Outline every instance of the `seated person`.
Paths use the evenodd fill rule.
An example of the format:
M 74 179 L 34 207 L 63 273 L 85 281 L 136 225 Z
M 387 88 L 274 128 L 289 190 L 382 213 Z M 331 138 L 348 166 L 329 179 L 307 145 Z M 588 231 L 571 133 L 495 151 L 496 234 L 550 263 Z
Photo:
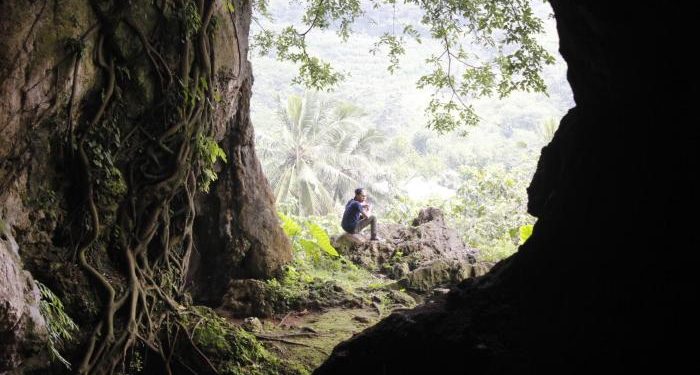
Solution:
M 342 228 L 348 233 L 353 234 L 357 234 L 364 228 L 369 225 L 371 226 L 371 239 L 369 240 L 375 241 L 379 240 L 377 236 L 376 226 L 376 217 L 371 214 L 371 209 L 369 204 L 365 202 L 367 197 L 367 196 L 363 188 L 359 188 L 355 190 L 355 197 L 346 204 L 341 224 Z

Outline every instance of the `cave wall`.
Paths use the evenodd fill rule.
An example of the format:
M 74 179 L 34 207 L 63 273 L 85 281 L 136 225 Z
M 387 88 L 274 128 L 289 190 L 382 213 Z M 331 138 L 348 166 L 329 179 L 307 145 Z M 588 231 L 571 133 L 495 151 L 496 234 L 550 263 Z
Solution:
M 93 87 L 103 85 L 103 78 L 95 62 L 96 15 L 89 1 L 66 0 L 62 1 L 38 0 L 34 1 L 0 2 L 0 166 L 0 227 L 3 231 L 2 243 L 3 275 L 0 305 L 7 306 L 10 313 L 0 313 L 0 327 L 13 327 L 14 331 L 2 331 L 3 343 L 12 336 L 12 346 L 1 346 L 0 372 L 29 363 L 38 353 L 20 352 L 22 339 L 32 345 L 45 336 L 30 334 L 24 321 L 17 323 L 16 314 L 27 316 L 18 291 L 24 291 L 27 311 L 35 311 L 38 302 L 32 277 L 43 281 L 63 299 L 68 313 L 78 321 L 91 319 L 97 307 L 75 291 L 92 291 L 88 278 L 76 264 L 74 249 L 63 248 L 56 235 L 60 225 L 66 224 L 77 202 L 71 196 L 75 190 L 65 163 L 66 134 L 71 121 L 75 124 L 96 107 Z M 253 72 L 247 59 L 251 3 L 247 0 L 231 1 L 235 11 L 231 14 L 223 1 L 216 2 L 217 31 L 214 40 L 216 89 L 220 99 L 213 114 L 213 136 L 225 150 L 229 162 L 217 164 L 219 180 L 212 185 L 210 194 L 198 194 L 194 232 L 196 253 L 189 268 L 191 292 L 197 300 L 207 300 L 212 279 L 226 287 L 229 279 L 239 277 L 272 277 L 291 256 L 291 247 L 279 225 L 269 185 L 261 170 L 253 144 L 253 131 L 248 114 Z M 155 101 L 153 75 L 147 59 L 138 60 L 140 49 L 137 36 L 122 23 L 115 32 L 115 49 L 125 59 L 135 61 L 129 74 L 143 85 L 138 95 L 126 90 L 117 93 L 132 108 L 134 119 L 148 112 Z M 154 8 L 168 2 L 124 2 L 122 12 L 129 15 L 150 35 L 155 35 L 161 21 Z M 79 59 L 71 50 L 82 37 L 82 53 Z M 204 289 L 195 288 L 199 282 L 207 285 Z M 24 286 L 16 290 L 11 285 Z
M 281 230 L 280 221 L 274 208 L 274 197 L 255 152 L 254 131 L 250 116 L 250 103 L 253 81 L 252 66 L 247 59 L 242 61 L 236 74 L 235 84 L 238 93 L 231 105 L 232 116 L 226 120 L 226 127 L 221 130 L 222 147 L 230 160 L 218 171 L 219 179 L 212 184 L 211 193 L 200 197 L 197 210 L 198 216 L 195 222 L 195 236 L 197 252 L 193 258 L 193 267 L 190 273 L 192 291 L 197 302 L 213 306 L 219 306 L 231 280 L 245 278 L 269 278 L 277 274 L 283 265 L 291 261 L 291 243 Z M 252 4 L 244 0 L 239 6 L 244 7 L 230 17 L 237 27 L 237 52 L 246 57 L 249 49 L 248 40 Z
M 689 5 L 652 5 L 573 1 L 551 1 L 560 37 L 560 51 L 568 65 L 568 76 L 577 105 L 564 116 L 552 142 L 544 148 L 529 191 L 529 211 L 538 218 L 532 236 L 513 256 L 497 265 L 489 274 L 474 281 L 465 281 L 444 300 L 406 312 L 396 313 L 364 333 L 336 347 L 332 356 L 315 374 L 490 373 L 630 373 L 643 370 L 669 373 L 699 369 L 687 340 L 698 336 L 698 283 L 693 279 L 699 202 L 700 152 L 695 105 L 699 84 L 694 61 L 687 50 L 695 43 L 694 19 Z
M 45 188 L 51 189 L 53 180 L 60 171 L 55 161 L 59 156 L 52 142 L 59 139 L 65 129 L 48 120 L 61 105 L 66 105 L 70 93 L 75 61 L 64 52 L 64 42 L 69 38 L 78 36 L 86 30 L 93 15 L 88 5 L 78 1 L 67 1 L 59 5 L 49 1 L 6 2 L 0 3 L 0 85 L 0 231 L 2 235 L 0 246 L 1 287 L 0 298 L 0 354 L 0 373 L 7 371 L 19 372 L 48 366 L 46 322 L 39 313 L 40 295 L 30 271 L 52 272 L 48 268 L 36 267 L 36 262 L 23 260 L 25 255 L 35 253 L 42 257 L 52 251 L 51 233 L 57 224 L 57 217 L 49 218 Z M 95 66 L 90 59 L 84 59 L 78 69 L 75 97 L 82 97 L 95 81 Z M 86 46 L 90 48 L 94 45 L 90 39 Z
M 689 349 L 679 340 L 697 329 L 697 292 L 689 263 L 695 243 L 690 235 L 697 228 L 698 188 L 700 153 L 697 128 L 691 125 L 695 116 L 692 107 L 700 87 L 693 60 L 688 58 L 687 49 L 694 39 L 689 10 L 682 6 L 605 4 L 581 2 L 552 1 L 560 37 L 560 51 L 568 65 L 568 76 L 577 106 L 566 115 L 555 139 L 541 157 L 542 168 L 535 178 L 529 194 L 548 197 L 539 205 L 529 207 L 538 217 L 538 233 L 512 261 L 511 282 L 517 283 L 525 330 L 524 344 L 535 367 L 594 371 L 607 362 L 607 370 L 656 369 L 667 371 L 684 366 L 681 359 Z M 540 176 L 553 182 L 538 188 L 536 182 Z
M 22 366 L 27 369 L 40 368 L 46 365 L 47 359 L 44 347 L 48 334 L 45 320 L 41 314 L 39 305 L 40 294 L 29 272 L 23 270 L 18 251 L 18 245 L 5 226 L 0 221 L 0 286 L 0 350 L 0 368 L 2 372 Z

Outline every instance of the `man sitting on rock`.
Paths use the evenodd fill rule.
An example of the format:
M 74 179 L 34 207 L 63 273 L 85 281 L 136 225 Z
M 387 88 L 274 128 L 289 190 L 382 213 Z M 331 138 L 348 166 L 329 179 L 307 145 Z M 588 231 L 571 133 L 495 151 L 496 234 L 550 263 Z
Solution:
M 367 196 L 363 188 L 359 188 L 355 190 L 355 197 L 346 204 L 341 224 L 342 228 L 348 233 L 353 234 L 357 234 L 364 228 L 369 225 L 371 226 L 371 241 L 375 241 L 379 240 L 377 236 L 376 223 L 376 217 L 371 214 L 371 208 L 369 203 L 365 203 Z

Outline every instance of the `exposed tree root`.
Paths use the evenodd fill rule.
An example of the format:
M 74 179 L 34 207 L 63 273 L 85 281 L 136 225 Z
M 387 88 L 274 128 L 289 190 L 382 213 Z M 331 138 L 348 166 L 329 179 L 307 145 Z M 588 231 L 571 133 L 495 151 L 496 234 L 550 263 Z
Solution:
M 176 346 L 184 334 L 192 350 L 209 370 L 217 374 L 217 368 L 193 340 L 194 328 L 190 335 L 180 320 L 185 308 L 181 305 L 187 268 L 193 248 L 194 197 L 196 193 L 200 169 L 196 139 L 211 132 L 214 86 L 214 60 L 210 23 L 217 5 L 214 0 L 198 0 L 197 4 L 201 26 L 191 40 L 186 37 L 179 54 L 179 76 L 175 76 L 163 52 L 155 47 L 141 28 L 117 10 L 125 5 L 115 3 L 106 8 L 104 2 L 92 1 L 92 6 L 100 21 L 93 59 L 104 75 L 99 104 L 89 120 L 78 126 L 72 114 L 75 103 L 81 55 L 75 54 L 73 64 L 73 81 L 68 107 L 68 148 L 76 150 L 75 165 L 79 171 L 77 185 L 82 188 L 86 225 L 73 237 L 82 239 L 75 246 L 78 263 L 103 293 L 102 312 L 86 342 L 83 357 L 77 369 L 78 374 L 113 374 L 119 365 L 123 367 L 138 343 L 159 356 L 166 373 L 171 374 L 173 359 L 182 367 L 196 373 L 177 353 Z M 108 212 L 97 203 L 108 196 L 97 177 L 105 174 L 103 165 L 96 164 L 95 155 L 102 149 L 96 148 L 94 138 L 113 117 L 121 99 L 115 93 L 127 90 L 126 83 L 119 80 L 116 73 L 117 67 L 125 63 L 113 49 L 116 44 L 114 33 L 120 23 L 124 23 L 137 35 L 144 54 L 160 84 L 158 108 L 163 108 L 161 121 L 128 124 L 128 147 L 123 140 L 114 153 L 114 166 L 125 172 L 126 194 L 117 196 L 117 209 L 108 221 L 101 219 Z M 104 257 L 105 252 L 119 257 L 111 269 L 101 269 L 93 259 Z M 187 1 L 177 1 L 167 6 L 186 7 Z M 115 278 L 126 281 L 126 285 L 116 284 Z M 181 32 L 189 27 L 182 20 Z M 164 9 L 165 4 L 154 8 Z

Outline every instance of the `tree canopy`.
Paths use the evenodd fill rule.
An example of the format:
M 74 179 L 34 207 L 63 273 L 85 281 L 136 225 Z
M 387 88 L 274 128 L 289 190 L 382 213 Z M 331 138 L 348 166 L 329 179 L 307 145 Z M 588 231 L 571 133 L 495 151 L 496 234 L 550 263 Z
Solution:
M 388 70 L 392 72 L 400 68 L 400 57 L 406 53 L 407 40 L 412 39 L 420 43 L 421 38 L 430 37 L 440 42 L 441 50 L 426 60 L 432 71 L 421 77 L 416 84 L 420 88 L 434 90 L 426 110 L 429 116 L 428 127 L 440 132 L 452 131 L 458 128 L 477 124 L 480 120 L 471 102 L 477 98 L 497 95 L 502 98 L 515 91 L 546 92 L 546 86 L 541 74 L 544 65 L 553 64 L 555 59 L 538 43 L 536 36 L 544 30 L 542 20 L 535 16 L 528 0 L 403 0 L 296 0 L 304 10 L 298 24 L 269 28 L 261 27 L 261 31 L 253 36 L 253 43 L 261 54 L 274 54 L 280 59 L 298 63 L 299 70 L 294 82 L 308 88 L 331 90 L 344 78 L 344 74 L 335 70 L 331 64 L 307 52 L 307 37 L 313 29 L 334 29 L 344 41 L 352 36 L 352 26 L 362 17 L 371 15 L 372 11 L 384 7 L 414 7 L 422 12 L 421 25 L 405 24 L 379 37 L 371 52 L 385 51 L 389 60 Z M 270 19 L 269 0 L 258 0 L 256 4 L 257 16 Z

